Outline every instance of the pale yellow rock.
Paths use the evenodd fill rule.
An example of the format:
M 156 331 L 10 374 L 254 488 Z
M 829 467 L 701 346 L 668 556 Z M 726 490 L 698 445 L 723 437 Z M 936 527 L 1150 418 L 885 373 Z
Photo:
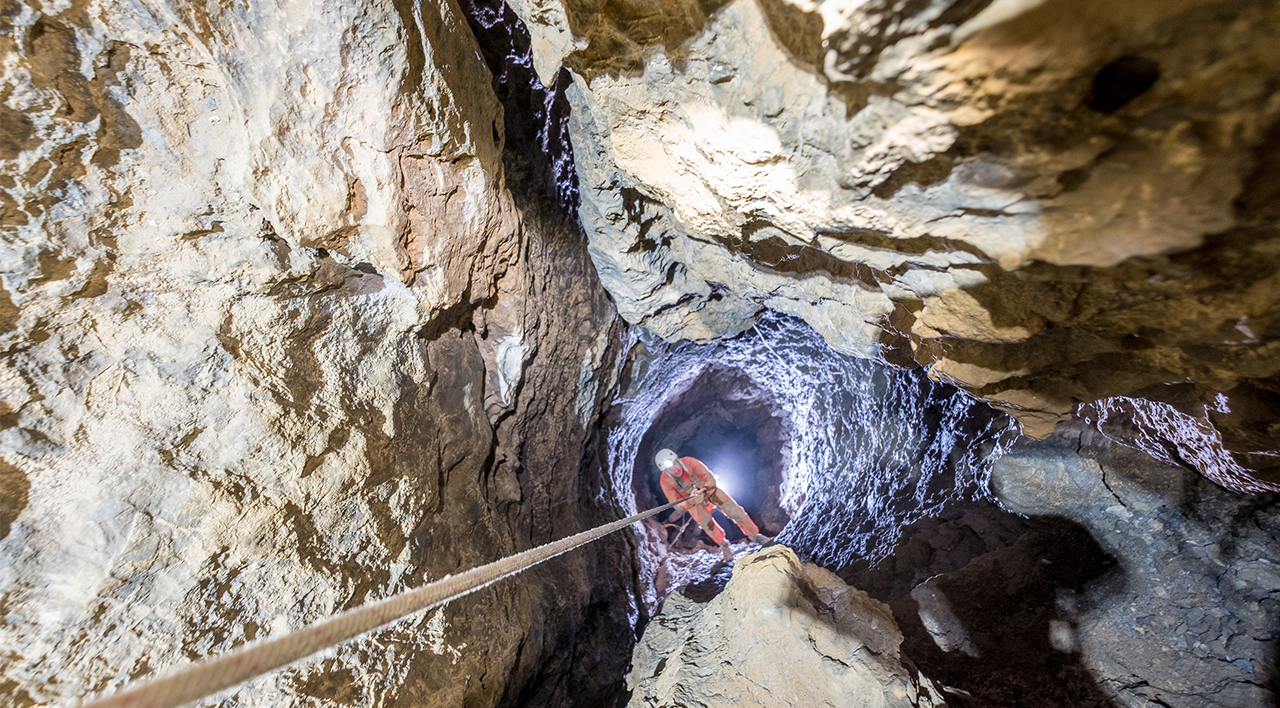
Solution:
M 802 564 L 789 548 L 778 546 L 738 559 L 733 576 L 721 594 L 701 605 L 677 592 L 667 597 L 661 613 L 650 623 L 635 651 L 627 688 L 633 691 L 630 706 L 696 706 L 703 708 L 754 706 L 761 708 L 826 706 L 873 707 L 942 706 L 941 694 L 928 678 L 907 673 L 898 659 L 902 636 L 888 607 L 817 566 Z
M 953 291 L 943 295 L 925 299 L 923 309 L 917 314 L 913 332 L 925 339 L 946 335 L 987 342 L 1015 342 L 1027 339 L 1033 332 L 1022 326 L 1003 327 L 993 323 L 990 312 L 965 291 Z
M 929 368 L 928 375 L 931 379 L 956 385 L 963 383 L 980 388 L 1006 379 L 1012 376 L 1024 375 L 1027 371 L 1003 371 L 988 368 L 944 358 L 937 361 Z
M 1023 434 L 1036 439 L 1044 439 L 1053 433 L 1057 424 L 1068 417 L 1074 406 L 1070 403 L 1044 396 L 1029 391 L 1013 389 L 986 396 L 993 406 L 1014 415 L 1023 424 Z
M 586 48 L 588 42 L 583 38 L 574 35 L 563 7 L 557 0 L 512 0 L 509 5 L 527 27 L 538 28 L 531 35 L 532 44 L 531 49 L 535 71 L 543 86 L 549 87 L 553 85 L 565 58 L 575 51 Z

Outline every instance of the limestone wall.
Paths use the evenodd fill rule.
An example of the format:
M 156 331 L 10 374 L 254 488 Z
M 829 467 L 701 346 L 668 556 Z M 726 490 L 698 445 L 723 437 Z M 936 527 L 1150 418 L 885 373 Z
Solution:
M 615 512 L 579 489 L 590 477 L 590 430 L 617 368 L 614 317 L 572 226 L 539 209 L 526 184 L 505 185 L 502 112 L 474 39 L 455 3 L 332 2 L 204 3 L 111 1 L 76 3 L 5 3 L 1 21 L 0 238 L 0 351 L 0 692 L 18 706 L 70 699 L 293 628 L 338 611 L 578 530 Z M 627 650 L 595 646 L 631 631 L 625 542 L 616 540 L 542 571 L 248 685 L 234 693 L 240 705 L 307 704 L 321 699 L 363 705 L 487 705 L 573 693 L 589 698 L 619 680 Z M 581 654 L 604 666 L 598 675 L 577 668 Z

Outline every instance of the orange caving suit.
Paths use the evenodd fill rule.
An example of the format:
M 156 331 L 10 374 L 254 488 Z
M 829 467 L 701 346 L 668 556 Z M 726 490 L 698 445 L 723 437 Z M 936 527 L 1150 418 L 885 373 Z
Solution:
M 725 542 L 725 532 L 711 516 L 707 503 L 720 507 L 727 517 L 733 520 L 749 539 L 760 533 L 759 529 L 746 513 L 744 509 L 723 490 L 718 488 L 713 474 L 701 461 L 692 457 L 683 457 L 672 467 L 661 475 L 660 485 L 669 503 L 687 497 L 699 489 L 711 490 L 704 503 L 698 504 L 689 503 L 681 504 L 677 508 L 686 510 L 717 546 Z

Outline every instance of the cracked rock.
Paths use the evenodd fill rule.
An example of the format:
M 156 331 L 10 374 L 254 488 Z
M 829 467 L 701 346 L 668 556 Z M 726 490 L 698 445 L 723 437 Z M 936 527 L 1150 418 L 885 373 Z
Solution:
M 701 605 L 678 591 L 667 597 L 660 613 L 652 620 L 636 648 L 627 687 L 633 691 L 629 707 L 680 706 L 703 708 L 738 706 L 856 706 L 915 707 L 944 705 L 934 684 L 899 662 L 901 635 L 888 608 L 820 567 L 802 563 L 786 546 L 776 546 L 737 560 L 732 578 L 720 594 Z

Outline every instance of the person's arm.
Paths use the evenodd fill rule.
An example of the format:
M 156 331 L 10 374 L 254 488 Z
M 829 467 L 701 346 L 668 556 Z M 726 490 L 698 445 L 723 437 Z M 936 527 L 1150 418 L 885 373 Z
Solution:
M 700 461 L 695 458 L 689 458 L 681 459 L 689 473 L 694 479 L 698 487 L 704 490 L 709 494 L 717 488 L 717 483 L 715 477 L 707 467 Z

